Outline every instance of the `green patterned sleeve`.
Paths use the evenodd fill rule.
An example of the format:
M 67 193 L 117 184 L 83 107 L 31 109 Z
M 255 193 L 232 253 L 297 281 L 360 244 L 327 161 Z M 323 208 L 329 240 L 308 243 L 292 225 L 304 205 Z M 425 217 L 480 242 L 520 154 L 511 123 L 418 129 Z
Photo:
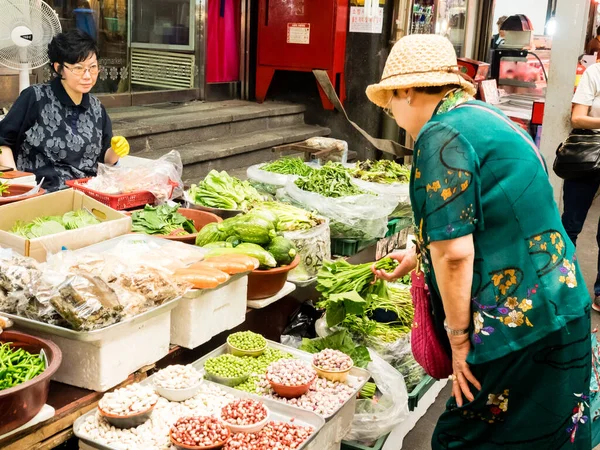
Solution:
M 482 230 L 484 226 L 481 210 L 481 203 L 479 159 L 470 143 L 451 126 L 438 122 L 427 124 L 416 143 L 417 153 L 415 160 L 415 173 L 414 177 L 417 213 L 422 221 L 420 225 L 430 241 L 440 241 L 458 238 L 471 234 L 476 230 Z

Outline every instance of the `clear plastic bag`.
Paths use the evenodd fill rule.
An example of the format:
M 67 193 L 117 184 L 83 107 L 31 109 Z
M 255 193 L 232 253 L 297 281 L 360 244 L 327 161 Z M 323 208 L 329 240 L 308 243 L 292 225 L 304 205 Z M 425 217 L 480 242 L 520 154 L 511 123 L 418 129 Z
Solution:
M 247 179 L 256 187 L 271 194 L 275 194 L 278 189 L 284 187 L 289 180 L 294 180 L 298 177 L 294 175 L 286 175 L 264 171 L 260 169 L 267 164 L 262 162 L 261 164 L 250 166 L 247 170 Z
M 408 217 L 412 217 L 412 212 L 409 187 L 409 183 L 391 183 L 393 184 L 375 183 L 356 178 L 352 178 L 352 182 L 357 186 L 365 191 L 372 192 L 389 199 L 397 204 L 394 210 L 390 215 L 390 218 Z
M 301 283 L 315 279 L 319 270 L 322 266 L 324 261 L 331 259 L 331 246 L 329 222 L 327 219 L 326 222 L 312 229 L 300 231 L 291 231 L 283 233 L 284 237 L 293 242 L 301 259 L 299 265 L 289 273 L 288 278 L 289 281 Z
M 171 199 L 181 197 L 183 193 L 183 187 L 182 174 L 183 166 L 179 152 L 174 150 L 156 160 L 150 160 L 139 166 L 132 168 L 99 164 L 97 176 L 88 181 L 85 187 L 108 194 L 118 194 L 139 191 L 150 191 L 156 198 L 156 204 L 162 204 Z
M 285 196 L 289 197 L 293 202 L 300 205 L 306 209 L 315 211 L 331 220 L 330 226 L 332 238 L 344 238 L 371 239 L 384 237 L 387 232 L 388 216 L 393 212 L 397 205 L 394 200 L 380 196 L 366 194 L 336 198 L 329 198 L 313 192 L 304 191 L 297 187 L 294 182 L 287 182 L 285 189 Z
M 12 314 L 16 314 L 31 303 L 35 303 L 35 291 L 40 280 L 42 274 L 39 263 L 33 259 L 19 255 L 11 249 L 0 249 L 0 312 Z
M 368 399 L 359 399 L 356 404 L 355 413 L 350 430 L 344 439 L 355 441 L 372 441 L 392 431 L 392 429 L 407 418 L 409 412 L 408 407 L 408 394 L 402 375 L 373 350 L 368 349 L 372 360 L 367 368 L 382 395 L 375 401 Z
M 322 151 L 328 149 L 329 153 L 318 158 L 317 160 L 320 165 L 324 165 L 328 162 L 336 162 L 346 164 L 348 157 L 348 145 L 346 141 L 325 137 L 314 137 L 305 141 L 303 145 Z

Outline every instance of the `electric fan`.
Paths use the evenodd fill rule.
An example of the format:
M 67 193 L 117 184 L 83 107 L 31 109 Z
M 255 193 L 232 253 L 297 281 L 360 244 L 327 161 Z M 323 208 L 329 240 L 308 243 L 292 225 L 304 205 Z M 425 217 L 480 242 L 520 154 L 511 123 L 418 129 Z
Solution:
M 0 64 L 9 68 L 19 70 L 19 86 L 20 92 L 29 86 L 29 71 L 42 66 L 48 63 L 47 51 L 48 45 L 54 36 L 61 32 L 61 25 L 57 14 L 48 4 L 40 0 L 3 0 L 0 15 Z

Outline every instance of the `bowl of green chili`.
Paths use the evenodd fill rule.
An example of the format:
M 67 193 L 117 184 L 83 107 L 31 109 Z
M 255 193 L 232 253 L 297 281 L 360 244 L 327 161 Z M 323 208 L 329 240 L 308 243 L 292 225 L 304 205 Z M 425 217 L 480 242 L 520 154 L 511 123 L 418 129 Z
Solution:
M 0 436 L 19 427 L 34 418 L 42 408 L 47 400 L 51 378 L 59 367 L 62 359 L 62 354 L 58 346 L 50 341 L 27 334 L 15 331 L 3 331 L 0 335 Z

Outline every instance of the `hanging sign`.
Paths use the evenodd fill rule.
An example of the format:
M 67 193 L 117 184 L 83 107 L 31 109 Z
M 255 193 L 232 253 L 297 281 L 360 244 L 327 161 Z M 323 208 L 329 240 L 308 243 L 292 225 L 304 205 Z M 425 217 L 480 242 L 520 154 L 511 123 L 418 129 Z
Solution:
M 354 6 L 350 8 L 350 17 L 349 32 L 364 33 L 381 34 L 383 30 L 383 16 L 384 8 L 378 6 L 370 18 L 366 13 L 364 7 L 356 7 Z
M 306 45 L 310 44 L 310 23 L 287 23 L 287 44 L 302 44 Z

